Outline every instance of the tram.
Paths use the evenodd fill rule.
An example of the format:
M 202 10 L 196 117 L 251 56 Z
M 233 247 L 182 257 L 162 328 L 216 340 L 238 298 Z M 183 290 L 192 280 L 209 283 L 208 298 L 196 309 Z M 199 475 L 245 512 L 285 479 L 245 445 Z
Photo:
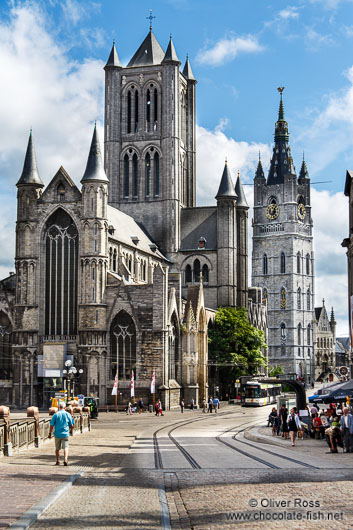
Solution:
M 281 384 L 270 384 L 262 383 L 258 381 L 248 381 L 244 384 L 244 388 L 245 400 L 243 406 L 263 406 L 271 404 L 276 402 L 276 398 L 281 392 Z

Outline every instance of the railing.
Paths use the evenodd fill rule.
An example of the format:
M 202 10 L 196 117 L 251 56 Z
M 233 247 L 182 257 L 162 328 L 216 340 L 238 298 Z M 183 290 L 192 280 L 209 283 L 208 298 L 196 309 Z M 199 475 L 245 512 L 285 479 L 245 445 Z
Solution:
M 51 419 L 49 418 L 42 419 L 38 421 L 38 428 L 36 425 L 36 420 L 32 418 L 25 419 L 16 421 L 10 424 L 8 428 L 8 441 L 11 442 L 12 450 L 15 451 L 30 446 L 34 446 L 39 442 L 38 437 L 42 442 L 48 439 Z M 86 432 L 90 430 L 90 416 L 86 413 L 81 414 L 74 414 L 74 433 Z M 5 447 L 6 434 L 7 424 L 0 421 L 0 455 L 6 454 Z
M 78 336 L 74 335 L 46 335 L 48 336 L 44 336 L 40 337 L 40 342 L 44 343 L 45 342 L 76 342 Z

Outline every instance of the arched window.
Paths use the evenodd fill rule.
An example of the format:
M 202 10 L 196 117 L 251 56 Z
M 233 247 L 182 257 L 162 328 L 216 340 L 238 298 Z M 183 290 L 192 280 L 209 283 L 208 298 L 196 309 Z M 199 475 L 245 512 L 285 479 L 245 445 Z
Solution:
M 149 153 L 147 153 L 145 159 L 145 171 L 146 191 L 146 196 L 150 196 L 151 190 L 151 158 Z
M 135 94 L 135 133 L 139 132 L 138 131 L 139 113 L 139 99 L 138 92 L 136 89 Z
M 113 266 L 112 268 L 114 272 L 117 272 L 117 251 L 118 250 L 114 249 L 113 254 Z
M 266 275 L 268 274 L 268 261 L 267 254 L 264 254 L 263 259 L 263 274 Z
M 154 190 L 155 196 L 159 196 L 160 175 L 160 158 L 158 153 L 156 151 L 154 158 Z
M 306 275 L 310 275 L 310 256 L 308 253 L 306 256 Z
M 129 156 L 126 154 L 124 158 L 124 195 L 125 197 L 129 197 Z
M 311 297 L 310 288 L 308 288 L 307 293 L 307 310 L 310 311 L 311 307 Z
M 111 246 L 109 249 L 109 269 L 112 270 L 112 258 L 113 252 Z
M 202 268 L 202 279 L 204 283 L 208 283 L 209 279 L 209 269 L 207 265 L 208 264 L 204 264 Z
M 133 193 L 134 197 L 137 197 L 138 195 L 138 159 L 136 153 L 133 156 L 132 162 L 133 170 Z
M 267 305 L 268 301 L 268 292 L 266 288 L 264 288 L 263 291 L 263 303 Z
M 285 288 L 282 287 L 281 290 L 280 307 L 282 309 L 286 309 L 286 293 Z
M 158 125 L 158 93 L 156 88 L 154 91 L 154 130 L 155 131 L 157 131 Z
M 297 329 L 297 342 L 300 347 L 301 344 L 302 328 L 301 322 L 300 324 L 299 322 Z
M 13 372 L 12 363 L 12 343 L 11 338 L 12 328 L 11 323 L 7 315 L 2 311 L 0 311 L 0 380 L 8 380 L 12 379 Z
M 77 333 L 77 286 L 78 252 L 79 239 L 76 227 L 70 216 L 63 209 L 58 209 L 51 215 L 46 224 L 45 233 L 46 263 L 45 304 L 45 335 L 72 335 Z
M 132 92 L 128 91 L 127 100 L 127 133 L 130 134 L 131 132 L 131 93 Z
M 200 262 L 197 258 L 194 262 L 194 280 L 197 284 L 200 280 Z
M 282 251 L 280 258 L 280 271 L 283 275 L 286 271 L 285 255 Z
M 307 344 L 310 345 L 311 343 L 311 324 L 309 323 L 307 327 Z
M 146 95 L 146 131 L 149 132 L 150 132 L 151 128 L 151 98 L 150 91 L 148 88 Z
M 287 339 L 286 331 L 286 327 L 285 323 L 281 323 L 280 328 L 280 337 L 281 343 L 282 345 L 286 343 L 286 337 Z
M 297 254 L 297 273 L 300 274 L 301 270 L 301 255 L 299 251 Z
M 301 292 L 301 288 L 299 287 L 297 291 L 297 309 L 301 309 L 301 299 L 302 295 Z
M 118 370 L 118 380 L 127 381 L 131 379 L 131 372 L 134 370 L 135 381 L 137 379 L 136 368 L 136 327 L 130 315 L 126 312 L 122 310 L 116 316 L 112 322 L 111 331 L 111 378 L 114 379 Z
M 60 202 L 64 202 L 65 200 L 65 186 L 61 183 L 60 183 L 57 188 L 57 194 L 59 203 Z
M 190 265 L 187 265 L 185 269 L 185 283 L 191 283 L 192 281 L 192 270 Z

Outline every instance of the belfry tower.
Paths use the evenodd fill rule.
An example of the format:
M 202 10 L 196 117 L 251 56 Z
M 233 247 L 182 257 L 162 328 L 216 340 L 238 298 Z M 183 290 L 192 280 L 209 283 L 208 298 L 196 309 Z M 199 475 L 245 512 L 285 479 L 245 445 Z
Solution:
M 289 144 L 288 124 L 285 120 L 281 87 L 278 118 L 275 129 L 273 153 L 267 180 L 266 181 L 260 159 L 254 181 L 254 209 L 253 230 L 252 285 L 262 287 L 263 297 L 268 306 L 268 330 L 269 360 L 272 365 L 281 365 L 285 372 L 293 373 L 311 382 L 313 378 L 313 328 L 314 306 L 314 263 L 310 191 L 310 179 L 304 159 L 300 171 L 299 178 L 297 178 Z
M 114 43 L 105 69 L 106 75 L 105 104 L 105 167 L 109 182 L 109 203 L 130 215 L 145 226 L 155 241 L 166 254 L 177 252 L 180 246 L 180 208 L 196 205 L 195 164 L 195 81 L 188 58 L 181 73 L 180 64 L 171 37 L 165 53 L 151 29 L 126 67 L 122 67 Z

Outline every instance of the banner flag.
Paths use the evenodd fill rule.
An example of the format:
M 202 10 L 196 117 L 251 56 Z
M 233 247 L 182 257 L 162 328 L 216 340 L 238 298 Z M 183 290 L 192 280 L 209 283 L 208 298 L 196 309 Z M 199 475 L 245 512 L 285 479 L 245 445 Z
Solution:
M 118 372 L 116 372 L 115 380 L 114 383 L 111 395 L 117 395 L 117 391 L 118 383 L 117 379 L 118 377 Z
M 151 385 L 151 393 L 154 394 L 155 392 L 155 368 L 153 371 Z
M 134 389 L 134 371 L 132 371 L 131 380 L 131 396 L 132 398 L 135 394 Z

